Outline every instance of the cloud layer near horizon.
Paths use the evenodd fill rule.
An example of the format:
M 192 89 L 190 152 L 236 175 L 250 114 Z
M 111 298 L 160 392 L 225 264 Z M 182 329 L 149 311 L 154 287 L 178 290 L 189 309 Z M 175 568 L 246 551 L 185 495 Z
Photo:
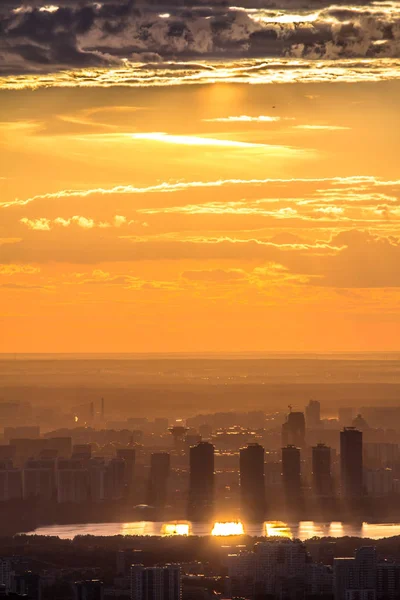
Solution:
M 110 0 L 106 2 L 70 1 L 47 3 L 38 0 L 23 3 L 7 0 L 0 6 L 0 71 L 6 74 L 29 72 L 47 72 L 69 68 L 121 66 L 125 60 L 157 63 L 167 60 L 183 60 L 205 58 L 231 59 L 265 57 L 285 57 L 329 60 L 341 58 L 398 58 L 400 47 L 400 9 L 397 2 L 338 2 L 332 3 L 300 0 L 273 2 L 257 1 L 236 3 L 235 7 L 229 7 L 226 2 L 217 0 L 209 2 L 164 2 Z
M 297 283 L 319 287 L 352 288 L 400 288 L 400 239 L 398 235 L 400 216 L 399 201 L 400 181 L 384 181 L 371 177 L 345 178 L 292 180 L 197 182 L 141 190 L 118 188 L 109 190 L 73 191 L 33 198 L 26 202 L 2 205 L 3 220 L 10 219 L 7 229 L 14 237 L 0 247 L 0 264 L 7 275 L 30 274 L 29 262 L 38 265 L 59 263 L 93 265 L 108 263 L 136 264 L 150 261 L 199 264 L 183 278 L 191 282 L 215 279 L 203 265 L 215 261 L 220 265 L 215 280 L 221 283 L 247 278 L 257 265 L 264 282 Z M 207 189 L 214 188 L 214 196 L 226 187 L 231 200 L 207 202 Z M 98 210 L 102 194 L 109 196 L 100 221 L 89 216 Z M 198 188 L 201 199 L 197 205 L 188 203 L 187 192 Z M 156 197 L 166 192 L 168 196 L 159 208 L 140 208 L 161 202 Z M 110 211 L 117 201 L 127 214 L 111 215 Z M 71 214 L 85 199 L 85 216 Z M 257 196 L 255 200 L 232 200 L 245 194 Z M 130 282 L 125 279 L 111 282 L 130 288 Z M 240 265 L 243 277 L 238 277 L 236 265 Z M 96 283 L 109 285 L 110 281 L 105 279 Z M 41 212 L 52 216 L 40 217 Z M 139 194 L 138 203 L 132 201 Z M 121 193 L 124 201 L 117 200 Z

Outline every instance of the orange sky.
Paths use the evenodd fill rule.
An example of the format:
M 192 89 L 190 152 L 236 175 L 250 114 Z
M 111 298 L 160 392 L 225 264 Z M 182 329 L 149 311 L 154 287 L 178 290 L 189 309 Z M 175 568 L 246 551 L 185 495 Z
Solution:
M 400 320 L 398 305 L 400 298 L 400 177 L 399 168 L 400 142 L 399 81 L 311 83 L 177 85 L 161 87 L 83 87 L 0 90 L 0 352 L 137 352 L 286 350 L 290 351 L 399 350 Z

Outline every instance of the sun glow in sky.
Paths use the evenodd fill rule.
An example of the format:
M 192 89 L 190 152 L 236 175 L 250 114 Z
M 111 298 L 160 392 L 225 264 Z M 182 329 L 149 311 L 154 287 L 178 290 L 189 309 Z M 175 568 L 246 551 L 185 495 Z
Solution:
M 400 174 L 398 157 L 400 152 L 400 63 L 398 57 L 400 11 L 397 2 L 368 2 L 368 16 L 358 4 L 322 2 L 316 12 L 314 2 L 280 3 L 274 9 L 261 9 L 258 2 L 240 2 L 230 9 L 217 0 L 209 3 L 207 16 L 196 7 L 191 14 L 178 2 L 162 3 L 162 10 L 143 0 L 139 13 L 120 0 L 108 3 L 74 2 L 24 4 L 9 0 L 0 6 L 0 24 L 8 38 L 0 53 L 0 352 L 75 352 L 334 351 L 397 350 L 400 333 Z M 92 16 L 86 30 L 82 25 L 83 3 Z M 114 33 L 107 24 L 111 18 L 116 25 Z M 68 13 L 68 28 L 61 20 Z M 64 45 L 57 42 L 62 30 Z

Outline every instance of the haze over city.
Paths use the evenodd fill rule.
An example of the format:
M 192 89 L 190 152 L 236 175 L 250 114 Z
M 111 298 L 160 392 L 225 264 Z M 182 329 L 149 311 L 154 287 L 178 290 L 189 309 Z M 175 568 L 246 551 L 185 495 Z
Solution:
M 396 0 L 239 0 L 233 4 L 220 0 L 0 0 L 0 597 L 36 600 L 400 600 L 400 199 L 400 2 Z

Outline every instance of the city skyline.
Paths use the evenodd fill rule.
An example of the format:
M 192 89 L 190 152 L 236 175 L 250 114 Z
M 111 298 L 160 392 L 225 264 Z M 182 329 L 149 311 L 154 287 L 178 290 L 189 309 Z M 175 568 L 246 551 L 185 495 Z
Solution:
M 201 414 L 187 419 L 132 417 L 115 421 L 106 416 L 110 409 L 102 397 L 98 412 L 93 402 L 72 409 L 61 421 L 69 426 L 42 432 L 40 425 L 18 425 L 29 410 L 29 405 L 3 404 L 4 442 L 0 447 L 0 500 L 10 513 L 10 525 L 21 507 L 27 507 L 31 501 L 40 502 L 40 521 L 50 523 L 83 516 L 104 521 L 119 513 L 136 519 L 142 514 L 146 520 L 163 523 L 161 533 L 167 535 L 191 535 L 192 524 L 215 522 L 211 534 L 215 536 L 242 533 L 255 524 L 269 535 L 274 521 L 291 522 L 349 520 L 363 520 L 368 515 L 378 518 L 381 511 L 396 518 L 400 482 L 398 437 L 394 429 L 381 427 L 388 418 L 394 425 L 400 418 L 399 409 L 365 408 L 368 420 L 379 427 L 370 426 L 365 418 L 350 409 L 338 411 L 337 418 L 326 418 L 317 399 L 310 400 L 302 411 L 269 414 L 260 411 Z M 34 510 L 30 519 L 36 519 Z M 281 537 L 287 535 L 282 528 Z
M 107 600 L 116 596 L 128 600 L 195 600 L 199 593 L 207 597 L 260 599 L 260 595 L 276 600 L 313 600 L 317 596 L 332 600 L 396 600 L 400 589 L 400 557 L 398 548 L 400 481 L 400 407 L 386 406 L 338 407 L 335 417 L 326 414 L 327 405 L 314 397 L 294 410 L 290 404 L 285 411 L 270 413 L 260 410 L 199 413 L 183 418 L 141 416 L 137 406 L 129 403 L 123 413 L 107 395 L 60 411 L 27 402 L 0 402 L 0 417 L 4 426 L 0 448 L 0 505 L 7 518 L 0 523 L 0 595 L 31 600 Z
M 400 0 L 195 0 L 0 0 L 0 512 L 0 598 L 31 600 L 400 600 L 400 109 Z

